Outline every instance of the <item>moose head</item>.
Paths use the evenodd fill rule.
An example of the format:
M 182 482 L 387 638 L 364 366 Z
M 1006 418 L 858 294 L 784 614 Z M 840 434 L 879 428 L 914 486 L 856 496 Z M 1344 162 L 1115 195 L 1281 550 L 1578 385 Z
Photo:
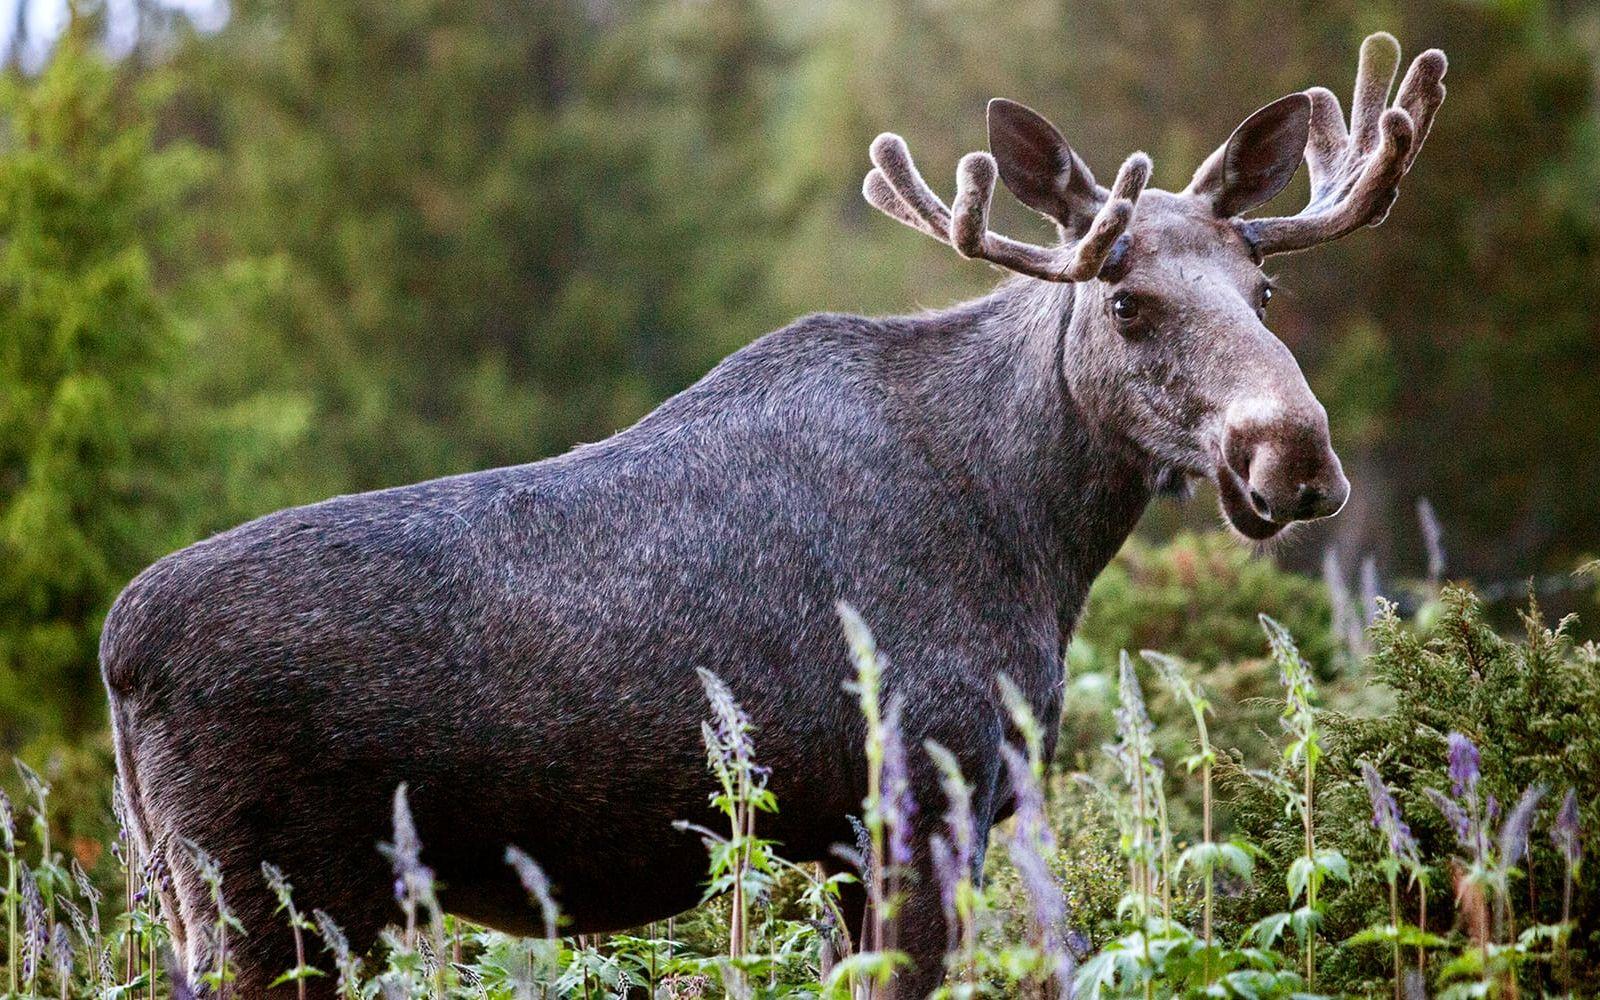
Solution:
M 996 98 L 987 108 L 991 152 L 971 152 L 960 161 L 953 210 L 921 178 L 901 137 L 886 132 L 874 140 L 863 195 L 877 209 L 971 257 L 1037 280 L 1079 284 L 1064 322 L 1062 370 L 1066 390 L 1097 425 L 1129 441 L 1157 464 L 1167 482 L 1213 479 L 1227 523 L 1248 539 L 1269 540 L 1292 523 L 1330 516 L 1341 509 L 1351 489 L 1330 442 L 1327 416 L 1290 353 L 1265 324 L 1274 285 L 1260 268 L 1266 257 L 1310 248 L 1384 220 L 1445 96 L 1446 58 L 1438 49 L 1423 52 L 1412 64 L 1389 107 L 1401 50 L 1392 36 L 1381 32 L 1363 42 L 1348 128 L 1336 95 L 1320 86 L 1276 100 L 1246 118 L 1178 193 L 1147 188 L 1151 160 L 1136 152 L 1124 162 L 1109 190 L 1101 186 L 1053 124 L 1021 104 Z M 997 175 L 1022 203 L 1056 223 L 1061 241 L 1055 246 L 1032 245 L 989 231 L 987 214 Z M 1244 217 L 1285 189 L 1304 158 L 1310 171 L 1310 202 L 1292 217 Z

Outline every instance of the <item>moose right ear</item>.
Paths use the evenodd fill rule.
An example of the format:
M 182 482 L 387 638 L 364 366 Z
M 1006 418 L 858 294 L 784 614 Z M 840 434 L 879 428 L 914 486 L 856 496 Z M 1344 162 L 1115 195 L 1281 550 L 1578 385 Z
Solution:
M 1080 234 L 1089 226 L 1104 199 L 1090 170 L 1074 152 L 1055 126 L 1028 106 L 997 97 L 989 102 L 987 113 L 990 149 L 1006 187 L 1025 205 L 1061 224 L 1069 233 Z
M 1210 199 L 1218 216 L 1225 218 L 1239 215 L 1268 201 L 1282 191 L 1296 173 L 1305 152 L 1312 108 L 1311 99 L 1304 93 L 1295 93 L 1279 99 L 1257 110 L 1238 126 L 1227 142 L 1208 158 L 1197 171 L 1187 191 Z

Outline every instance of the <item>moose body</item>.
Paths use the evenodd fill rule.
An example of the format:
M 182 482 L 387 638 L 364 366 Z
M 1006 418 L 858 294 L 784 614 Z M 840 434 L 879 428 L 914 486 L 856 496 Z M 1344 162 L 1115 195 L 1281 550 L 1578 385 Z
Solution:
M 848 601 L 876 631 L 909 748 L 933 739 L 953 750 L 972 786 L 979 841 L 1009 805 L 998 752 L 1008 735 L 995 684 L 1002 671 L 1016 681 L 1053 743 L 1060 717 L 1061 654 L 1092 582 L 1155 496 L 1212 477 L 1230 524 L 1254 539 L 1337 509 L 1349 490 L 1328 443 L 1326 419 L 1286 349 L 1262 325 L 1261 247 L 1294 250 L 1380 218 L 1442 95 L 1443 57 L 1400 91 L 1412 142 L 1362 147 L 1361 122 L 1383 110 L 1364 105 L 1365 47 L 1353 135 L 1321 177 L 1367 205 L 1311 232 L 1306 217 L 1242 222 L 1237 215 L 1275 193 L 1324 136 L 1315 93 L 1273 103 L 1246 122 L 1182 193 L 1141 192 L 1149 164 L 1131 160 L 1110 191 L 1098 187 L 1052 127 L 1016 104 L 991 105 L 991 144 L 1007 186 L 1062 227 L 1065 257 L 989 234 L 982 223 L 996 163 L 965 160 L 954 217 L 920 182 L 897 140 L 879 139 L 866 195 L 895 218 L 1024 274 L 975 302 L 910 318 L 815 315 L 753 342 L 630 429 L 548 461 L 332 500 L 270 515 L 164 558 L 133 581 L 108 615 L 101 648 L 119 763 L 135 840 L 171 877 L 162 899 L 190 977 L 210 968 L 213 910 L 188 844 L 215 854 L 248 936 L 233 943 L 241 993 L 256 996 L 295 956 L 257 871 L 264 860 L 288 873 L 303 909 L 324 908 L 363 945 L 396 916 L 391 874 L 375 846 L 389 835 L 389 799 L 403 781 L 446 909 L 506 930 L 535 932 L 536 914 L 503 857 L 514 844 L 546 868 L 573 934 L 633 927 L 689 908 L 703 891 L 705 848 L 674 821 L 709 822 L 699 667 L 719 674 L 748 712 L 780 809 L 762 828 L 789 858 L 835 864 L 867 785 L 862 721 L 844 682 L 852 676 L 836 608 Z M 915 870 L 898 916 L 900 946 L 915 963 L 899 982 L 914 995 L 937 983 L 946 935 L 925 841 L 940 822 L 941 799 L 931 762 L 911 754 Z
M 378 842 L 388 836 L 389 798 L 406 781 L 426 853 L 452 910 L 494 925 L 532 932 L 535 915 L 502 855 L 514 843 L 545 865 L 574 933 L 627 928 L 686 909 L 701 895 L 705 849 L 673 821 L 704 821 L 710 788 L 699 722 L 709 714 L 696 667 L 718 672 L 748 711 L 781 808 L 767 831 L 794 859 L 828 859 L 831 844 L 851 843 L 865 781 L 860 714 L 842 684 L 851 674 L 834 604 L 845 599 L 876 625 L 888 660 L 886 687 L 903 695 L 906 731 L 951 746 L 979 787 L 980 816 L 996 810 L 1001 714 L 993 703 L 994 674 L 1004 669 L 1024 685 L 1042 718 L 1057 718 L 1061 649 L 1090 581 L 1145 508 L 1147 471 L 1133 454 L 1093 445 L 1061 404 L 1053 361 L 1062 336 L 1058 310 L 1031 309 L 1036 328 L 1000 340 L 985 333 L 1032 293 L 1070 294 L 1070 287 L 1015 287 L 951 316 L 882 321 L 816 316 L 757 341 L 629 431 L 546 462 L 332 500 L 271 515 L 165 558 L 131 585 L 108 625 L 105 658 L 130 803 L 145 830 L 178 833 L 219 857 L 252 935 L 237 944 L 242 965 L 273 942 L 269 900 L 246 910 L 262 859 L 285 868 L 308 906 L 326 908 L 361 940 L 397 914 Z M 181 900 L 200 889 L 184 843 L 162 846 Z M 977 436 L 968 417 L 981 411 L 994 426 Z M 1036 484 L 1036 496 L 1018 495 L 1017 479 Z M 932 774 L 921 789 L 935 809 Z

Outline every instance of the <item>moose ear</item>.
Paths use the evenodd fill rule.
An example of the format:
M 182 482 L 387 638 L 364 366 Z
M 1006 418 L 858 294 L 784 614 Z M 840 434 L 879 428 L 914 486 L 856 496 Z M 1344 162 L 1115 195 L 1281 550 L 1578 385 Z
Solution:
M 1227 142 L 1209 157 L 1196 172 L 1187 193 L 1210 198 L 1217 215 L 1224 218 L 1238 215 L 1266 202 L 1283 190 L 1297 170 L 1304 156 L 1312 107 L 1310 98 L 1305 93 L 1296 93 L 1277 100 L 1256 111 L 1237 127 Z
M 1010 100 L 998 98 L 989 101 L 987 114 L 990 149 L 1005 185 L 1023 204 L 1052 219 L 1071 232 L 1081 233 L 1092 221 L 1104 198 L 1086 164 L 1075 154 L 1057 128 L 1034 110 Z

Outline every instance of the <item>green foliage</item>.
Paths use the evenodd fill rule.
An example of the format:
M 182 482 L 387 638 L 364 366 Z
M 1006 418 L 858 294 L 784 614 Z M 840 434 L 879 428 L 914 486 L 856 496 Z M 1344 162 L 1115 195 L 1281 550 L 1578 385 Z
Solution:
M 1374 652 L 1368 664 L 1370 679 L 1396 694 L 1384 712 L 1357 715 L 1335 712 L 1325 716 L 1325 755 L 1319 770 L 1318 830 L 1349 858 L 1353 885 L 1328 907 L 1325 932 L 1330 939 L 1352 939 L 1323 957 L 1322 967 L 1340 987 L 1354 990 L 1386 976 L 1387 949 L 1370 947 L 1374 925 L 1387 925 L 1392 936 L 1386 843 L 1371 830 L 1371 808 L 1357 765 L 1368 761 L 1384 776 L 1429 868 L 1426 932 L 1445 935 L 1454 924 L 1450 857 L 1459 853 L 1455 833 L 1425 791 L 1451 789 L 1447 766 L 1447 734 L 1464 733 L 1482 752 L 1482 794 L 1495 796 L 1505 814 L 1528 788 L 1544 788 L 1547 803 L 1535 816 L 1530 860 L 1492 858 L 1476 893 L 1492 911 L 1495 892 L 1508 891 L 1521 929 L 1561 927 L 1565 865 L 1546 832 L 1564 790 L 1574 789 L 1584 830 L 1600 820 L 1600 648 L 1569 639 L 1570 619 L 1551 629 L 1530 605 L 1521 639 L 1501 637 L 1487 626 L 1478 602 L 1467 590 L 1447 588 L 1425 627 L 1413 629 L 1388 607 L 1373 630 Z M 1298 830 L 1268 794 L 1240 780 L 1234 816 L 1241 831 L 1281 860 L 1298 848 Z M 1577 993 L 1586 995 L 1600 981 L 1593 916 L 1600 908 L 1596 887 L 1579 879 L 1570 909 L 1579 922 L 1566 934 Z M 1474 957 L 1462 950 L 1455 972 L 1479 977 L 1484 967 L 1521 963 L 1524 988 L 1558 985 L 1550 964 L 1524 961 L 1551 949 L 1532 940 L 1517 945 L 1491 942 Z M 1402 877 L 1400 899 L 1412 934 L 1418 934 L 1417 881 Z M 1430 972 L 1441 973 L 1446 960 L 1430 960 Z M 1463 861 L 1456 869 L 1470 876 L 1472 865 Z M 1260 904 L 1246 899 L 1241 912 Z
M 73 35 L 40 78 L 26 86 L 10 80 L 0 91 L 8 150 L 0 159 L 0 230 L 6 238 L 0 258 L 0 505 L 0 710 L 9 720 L 29 719 L 30 729 L 80 729 L 90 724 L 98 617 L 129 574 L 170 540 L 158 511 L 168 469 L 153 459 L 165 429 L 151 400 L 170 363 L 176 335 L 155 283 L 149 226 L 161 226 L 193 170 L 183 150 L 154 153 L 148 125 L 127 124 L 111 69 L 88 51 L 87 42 Z M 52 700 L 47 717 L 30 708 L 41 691 L 82 692 L 76 699 Z
M 243 479 L 255 493 L 259 459 L 272 450 L 269 422 L 240 423 L 233 413 L 200 404 L 189 393 L 190 352 L 199 346 L 181 303 L 197 281 L 167 279 L 172 270 L 189 272 L 183 206 L 204 171 L 204 159 L 187 143 L 156 144 L 152 117 L 157 98 L 154 81 L 131 85 L 73 29 L 39 78 L 0 80 L 0 117 L 6 122 L 0 166 L 0 501 L 0 717 L 8 746 L 41 736 L 81 735 L 102 726 L 94 663 L 100 620 L 116 592 L 143 565 L 177 545 L 240 516 L 227 483 Z
M 1301 640 L 1303 655 L 1324 674 L 1333 668 L 1337 651 L 1327 593 L 1319 583 L 1281 569 L 1221 532 L 1201 534 L 1184 533 L 1159 546 L 1135 536 L 1094 583 L 1083 619 L 1075 634 L 1071 665 L 1078 670 L 1112 670 L 1118 650 L 1158 650 L 1186 662 L 1214 665 L 1261 657 L 1263 650 L 1256 615 L 1268 615 Z

